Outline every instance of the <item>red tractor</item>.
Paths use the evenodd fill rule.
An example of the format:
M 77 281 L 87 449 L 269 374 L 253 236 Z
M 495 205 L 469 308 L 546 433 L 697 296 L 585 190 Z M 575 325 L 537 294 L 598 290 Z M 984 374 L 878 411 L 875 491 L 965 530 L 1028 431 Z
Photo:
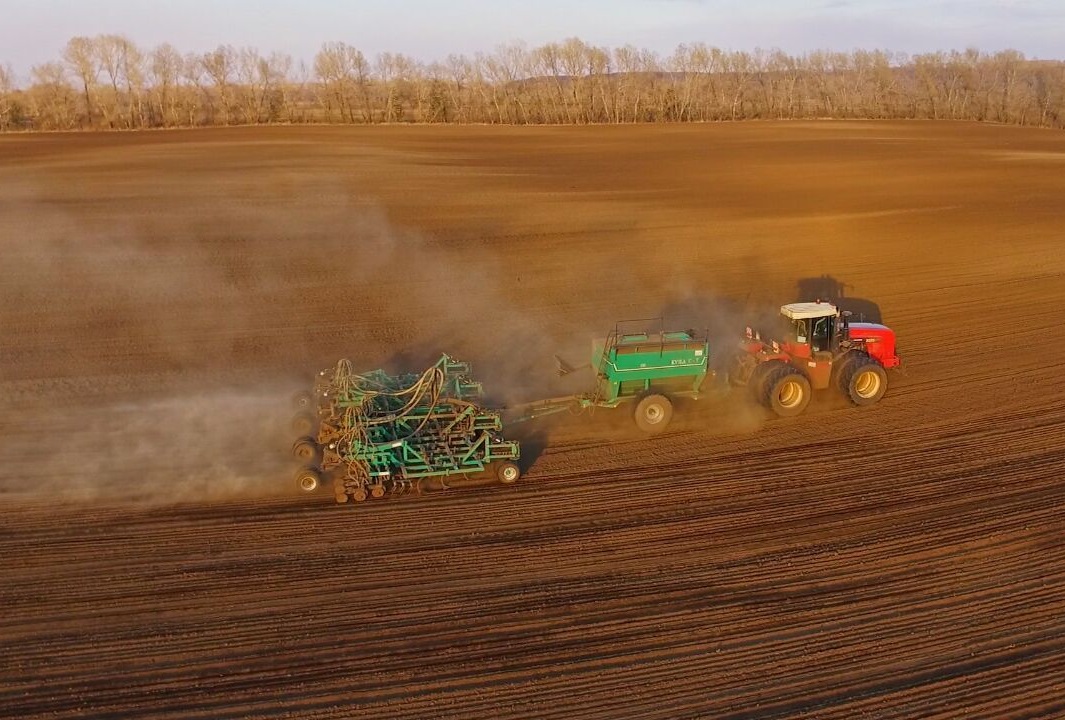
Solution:
M 780 339 L 764 340 L 749 328 L 729 376 L 731 382 L 748 388 L 755 399 L 781 417 L 799 415 L 809 403 L 812 389 L 820 390 L 835 387 L 856 405 L 865 406 L 877 403 L 888 389 L 885 369 L 899 367 L 901 360 L 896 351 L 895 331 L 879 323 L 850 322 L 848 313 L 841 313 L 835 305 L 818 301 L 787 304 L 781 307 L 782 325 Z

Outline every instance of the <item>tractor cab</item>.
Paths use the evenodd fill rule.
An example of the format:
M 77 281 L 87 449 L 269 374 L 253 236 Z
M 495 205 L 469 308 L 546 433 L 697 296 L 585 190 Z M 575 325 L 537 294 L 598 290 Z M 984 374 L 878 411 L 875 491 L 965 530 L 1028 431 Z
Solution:
M 840 312 L 836 306 L 830 303 L 814 302 L 799 302 L 781 306 L 781 315 L 784 322 L 785 332 L 783 345 L 788 353 L 794 356 L 808 358 L 817 353 L 832 352 L 837 348 L 843 332 L 843 323 Z

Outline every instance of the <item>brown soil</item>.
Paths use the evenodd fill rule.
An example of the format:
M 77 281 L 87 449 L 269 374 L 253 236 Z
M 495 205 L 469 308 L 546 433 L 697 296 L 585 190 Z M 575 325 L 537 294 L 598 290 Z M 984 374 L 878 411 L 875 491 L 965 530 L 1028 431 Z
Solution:
M 0 330 L 0 493 L 0 714 L 7 717 L 848 718 L 1061 717 L 1065 712 L 1065 384 L 1065 134 L 960 123 L 794 123 L 661 127 L 557 128 L 288 128 L 0 137 Z M 800 419 L 775 421 L 736 401 L 682 406 L 669 433 L 649 440 L 635 434 L 623 410 L 535 425 L 523 431 L 531 468 L 520 483 L 345 506 L 294 493 L 286 468 L 288 397 L 315 370 L 347 355 L 360 367 L 419 365 L 443 350 L 468 359 L 502 401 L 581 389 L 552 382 L 552 352 L 580 360 L 590 337 L 622 318 L 663 315 L 719 333 L 742 327 L 745 312 L 770 311 L 825 274 L 841 282 L 857 307 L 897 329 L 906 368 L 877 407 L 862 410 L 822 397 Z

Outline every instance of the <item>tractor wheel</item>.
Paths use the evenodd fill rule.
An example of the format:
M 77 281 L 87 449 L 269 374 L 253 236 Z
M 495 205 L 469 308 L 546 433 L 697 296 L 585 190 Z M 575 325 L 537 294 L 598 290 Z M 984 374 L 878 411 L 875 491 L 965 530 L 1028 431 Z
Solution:
M 846 394 L 855 405 L 866 406 L 875 404 L 882 398 L 887 388 L 887 377 L 884 368 L 873 360 L 863 363 L 858 363 L 851 367 L 846 380 Z
M 766 379 L 765 387 L 764 404 L 777 415 L 781 417 L 789 417 L 801 414 L 810 402 L 811 396 L 811 387 L 807 378 L 796 369 L 787 366 L 779 369 Z
M 658 394 L 651 394 L 642 398 L 637 405 L 634 414 L 635 423 L 641 431 L 651 434 L 657 434 L 663 432 L 670 422 L 673 412 L 673 406 L 668 397 Z
M 764 396 L 765 390 L 765 384 L 768 378 L 779 365 L 779 363 L 762 362 L 758 364 L 752 371 L 747 383 L 747 387 L 751 398 L 757 402 L 761 401 Z
M 308 437 L 304 437 L 297 440 L 292 447 L 292 453 L 293 457 L 310 465 L 316 465 L 321 461 L 320 450 L 313 438 Z
M 303 491 L 309 493 L 316 491 L 320 487 L 321 481 L 321 477 L 319 472 L 313 468 L 306 468 L 299 471 L 296 475 L 296 481 L 299 488 Z
M 521 474 L 520 467 L 515 463 L 508 460 L 497 465 L 495 470 L 497 478 L 500 483 L 507 485 L 515 483 L 520 478 Z
M 842 395 L 848 396 L 848 384 L 852 369 L 858 365 L 873 361 L 865 352 L 850 352 L 835 363 L 832 372 L 834 385 Z

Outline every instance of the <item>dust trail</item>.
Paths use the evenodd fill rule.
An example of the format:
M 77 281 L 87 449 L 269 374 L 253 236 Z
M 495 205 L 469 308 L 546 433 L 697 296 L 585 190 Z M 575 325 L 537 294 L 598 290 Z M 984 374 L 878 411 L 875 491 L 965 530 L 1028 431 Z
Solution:
M 0 428 L 0 494 L 80 502 L 106 499 L 158 503 L 211 500 L 289 492 L 290 398 L 319 369 L 348 356 L 361 368 L 419 369 L 445 352 L 474 361 L 476 374 L 496 394 L 508 397 L 542 392 L 561 333 L 530 317 L 507 289 L 505 264 L 491 254 L 469 253 L 392 224 L 380 207 L 334 190 L 313 188 L 284 199 L 268 195 L 261 203 L 204 204 L 174 218 L 60 212 L 52 198 L 23 186 L 0 199 L 0 245 L 7 260 L 0 269 L 0 328 L 11 340 L 0 360 Z
M 204 502 L 243 497 L 265 497 L 286 492 L 284 480 L 288 462 L 284 452 L 287 424 L 281 411 L 288 397 L 284 392 L 221 390 L 89 406 L 81 402 L 26 409 L 14 423 L 8 413 L 0 446 L 0 494 L 10 499 L 42 499 L 60 502 L 124 501 L 144 503 Z
M 200 187 L 201 194 L 172 201 L 161 188 L 149 188 L 137 201 L 151 210 L 135 213 L 122 202 L 89 191 L 85 208 L 63 201 L 67 191 L 21 183 L 0 196 L 0 329 L 10 340 L 0 361 L 1 424 L 8 430 L 0 441 L 0 492 L 70 499 L 122 498 L 144 502 L 198 501 L 288 490 L 289 397 L 317 372 L 348 356 L 359 369 L 421 370 L 445 352 L 471 362 L 494 404 L 505 404 L 590 390 L 594 373 L 559 381 L 551 357 L 558 352 L 578 365 L 588 361 L 591 336 L 602 335 L 627 313 L 660 314 L 698 329 L 710 326 L 712 348 L 734 338 L 734 310 L 722 301 L 675 286 L 670 306 L 612 312 L 608 318 L 542 316 L 517 281 L 520 275 L 502 250 L 430 236 L 396 225 L 379 205 L 344 192 L 340 182 L 321 177 L 296 189 L 249 181 L 234 194 L 229 186 Z

